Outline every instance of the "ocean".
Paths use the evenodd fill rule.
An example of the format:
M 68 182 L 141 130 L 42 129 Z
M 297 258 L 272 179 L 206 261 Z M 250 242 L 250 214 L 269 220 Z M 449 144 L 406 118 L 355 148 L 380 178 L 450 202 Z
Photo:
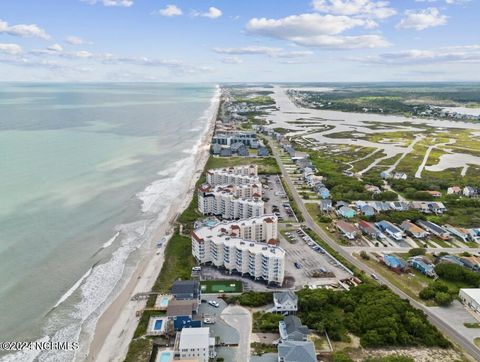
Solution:
M 131 274 L 141 255 L 141 246 L 164 219 L 171 201 L 185 193 L 200 140 L 207 130 L 219 91 L 215 85 L 196 84 L 122 83 L 94 84 L 1 83 L 0 91 L 0 341 L 71 341 L 88 340 L 93 333 L 97 319 Z M 55 353 L 29 351 L 0 357 L 0 361 L 65 361 L 74 359 L 73 352 Z M 85 354 L 87 350 L 79 350 L 76 357 Z

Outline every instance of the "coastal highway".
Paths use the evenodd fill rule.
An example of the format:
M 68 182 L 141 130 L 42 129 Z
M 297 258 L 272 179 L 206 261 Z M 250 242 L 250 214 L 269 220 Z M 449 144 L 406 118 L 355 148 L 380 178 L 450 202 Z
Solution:
M 313 219 L 307 210 L 301 198 L 283 164 L 280 157 L 278 150 L 270 139 L 268 139 L 270 145 L 274 156 L 281 170 L 283 176 L 288 186 L 297 205 L 305 220 L 305 224 L 316 233 L 324 241 L 333 249 L 341 255 L 345 259 L 357 268 L 370 275 L 375 272 L 353 256 L 346 250 L 333 240 Z M 435 315 L 425 306 L 409 296 L 401 290 L 384 278 L 378 275 L 378 281 L 388 287 L 403 299 L 409 300 L 412 306 L 423 311 L 428 317 L 429 321 L 439 329 L 453 342 L 457 344 L 476 361 L 480 361 L 480 350 L 467 338 L 461 334 L 446 322 Z

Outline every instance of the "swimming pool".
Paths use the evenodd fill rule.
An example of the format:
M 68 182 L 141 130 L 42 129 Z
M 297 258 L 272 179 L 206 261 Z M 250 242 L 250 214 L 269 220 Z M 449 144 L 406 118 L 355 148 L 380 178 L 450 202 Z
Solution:
M 169 303 L 170 297 L 166 296 L 162 296 L 159 304 L 161 308 L 162 307 L 166 308 L 167 307 Z
M 157 319 L 156 321 L 155 319 L 154 327 L 153 329 L 157 331 L 160 330 L 162 330 L 163 320 L 161 319 Z
M 204 222 L 205 226 L 209 227 L 213 227 L 218 224 L 218 221 L 214 220 L 208 220 Z
M 163 351 L 162 353 L 161 351 L 160 357 L 158 361 L 159 362 L 168 362 L 172 361 L 173 357 L 172 352 L 168 351 Z

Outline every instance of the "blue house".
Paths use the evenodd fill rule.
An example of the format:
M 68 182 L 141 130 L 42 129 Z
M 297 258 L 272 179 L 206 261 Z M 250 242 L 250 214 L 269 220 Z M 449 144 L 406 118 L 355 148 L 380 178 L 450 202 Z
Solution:
M 401 229 L 389 222 L 384 220 L 380 220 L 382 221 L 376 223 L 376 226 L 382 231 L 396 240 L 401 240 L 403 237 L 404 233 Z
M 387 266 L 392 269 L 399 270 L 405 270 L 407 266 L 407 263 L 402 259 L 392 255 L 384 255 L 383 260 L 386 266 Z
M 345 218 L 349 219 L 355 217 L 356 213 L 352 208 L 344 206 L 342 206 L 337 210 L 337 214 Z
M 257 152 L 257 155 L 260 157 L 264 157 L 269 156 L 269 152 L 267 148 L 265 147 L 260 147 Z
M 375 210 L 372 206 L 366 205 L 365 205 L 360 208 L 360 209 L 363 215 L 368 216 L 366 217 L 374 216 L 375 214 Z
M 322 199 L 328 199 L 330 196 L 330 191 L 325 187 L 320 187 L 317 192 Z
M 421 272 L 421 273 L 431 277 L 435 277 L 436 275 L 435 268 L 434 270 L 434 265 L 424 258 L 420 256 L 416 256 L 418 257 L 413 257 L 409 259 L 409 264 L 415 269 Z

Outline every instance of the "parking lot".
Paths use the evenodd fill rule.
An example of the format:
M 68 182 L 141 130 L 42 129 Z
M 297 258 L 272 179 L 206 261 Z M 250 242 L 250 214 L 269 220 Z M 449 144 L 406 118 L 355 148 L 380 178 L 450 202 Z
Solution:
M 271 175 L 264 177 L 265 181 L 267 182 L 263 183 L 263 197 L 262 197 L 265 202 L 265 212 L 268 214 L 276 214 L 278 217 L 280 222 L 293 222 L 297 221 L 296 217 L 293 211 L 290 206 L 289 200 L 278 175 Z
M 287 241 L 283 236 L 279 244 L 286 250 L 286 256 L 285 275 L 295 278 L 295 286 L 302 287 L 310 283 L 319 284 L 333 284 L 340 280 L 351 277 L 347 270 L 336 259 L 331 256 L 312 239 L 300 229 L 285 232 L 285 237 L 290 240 Z

